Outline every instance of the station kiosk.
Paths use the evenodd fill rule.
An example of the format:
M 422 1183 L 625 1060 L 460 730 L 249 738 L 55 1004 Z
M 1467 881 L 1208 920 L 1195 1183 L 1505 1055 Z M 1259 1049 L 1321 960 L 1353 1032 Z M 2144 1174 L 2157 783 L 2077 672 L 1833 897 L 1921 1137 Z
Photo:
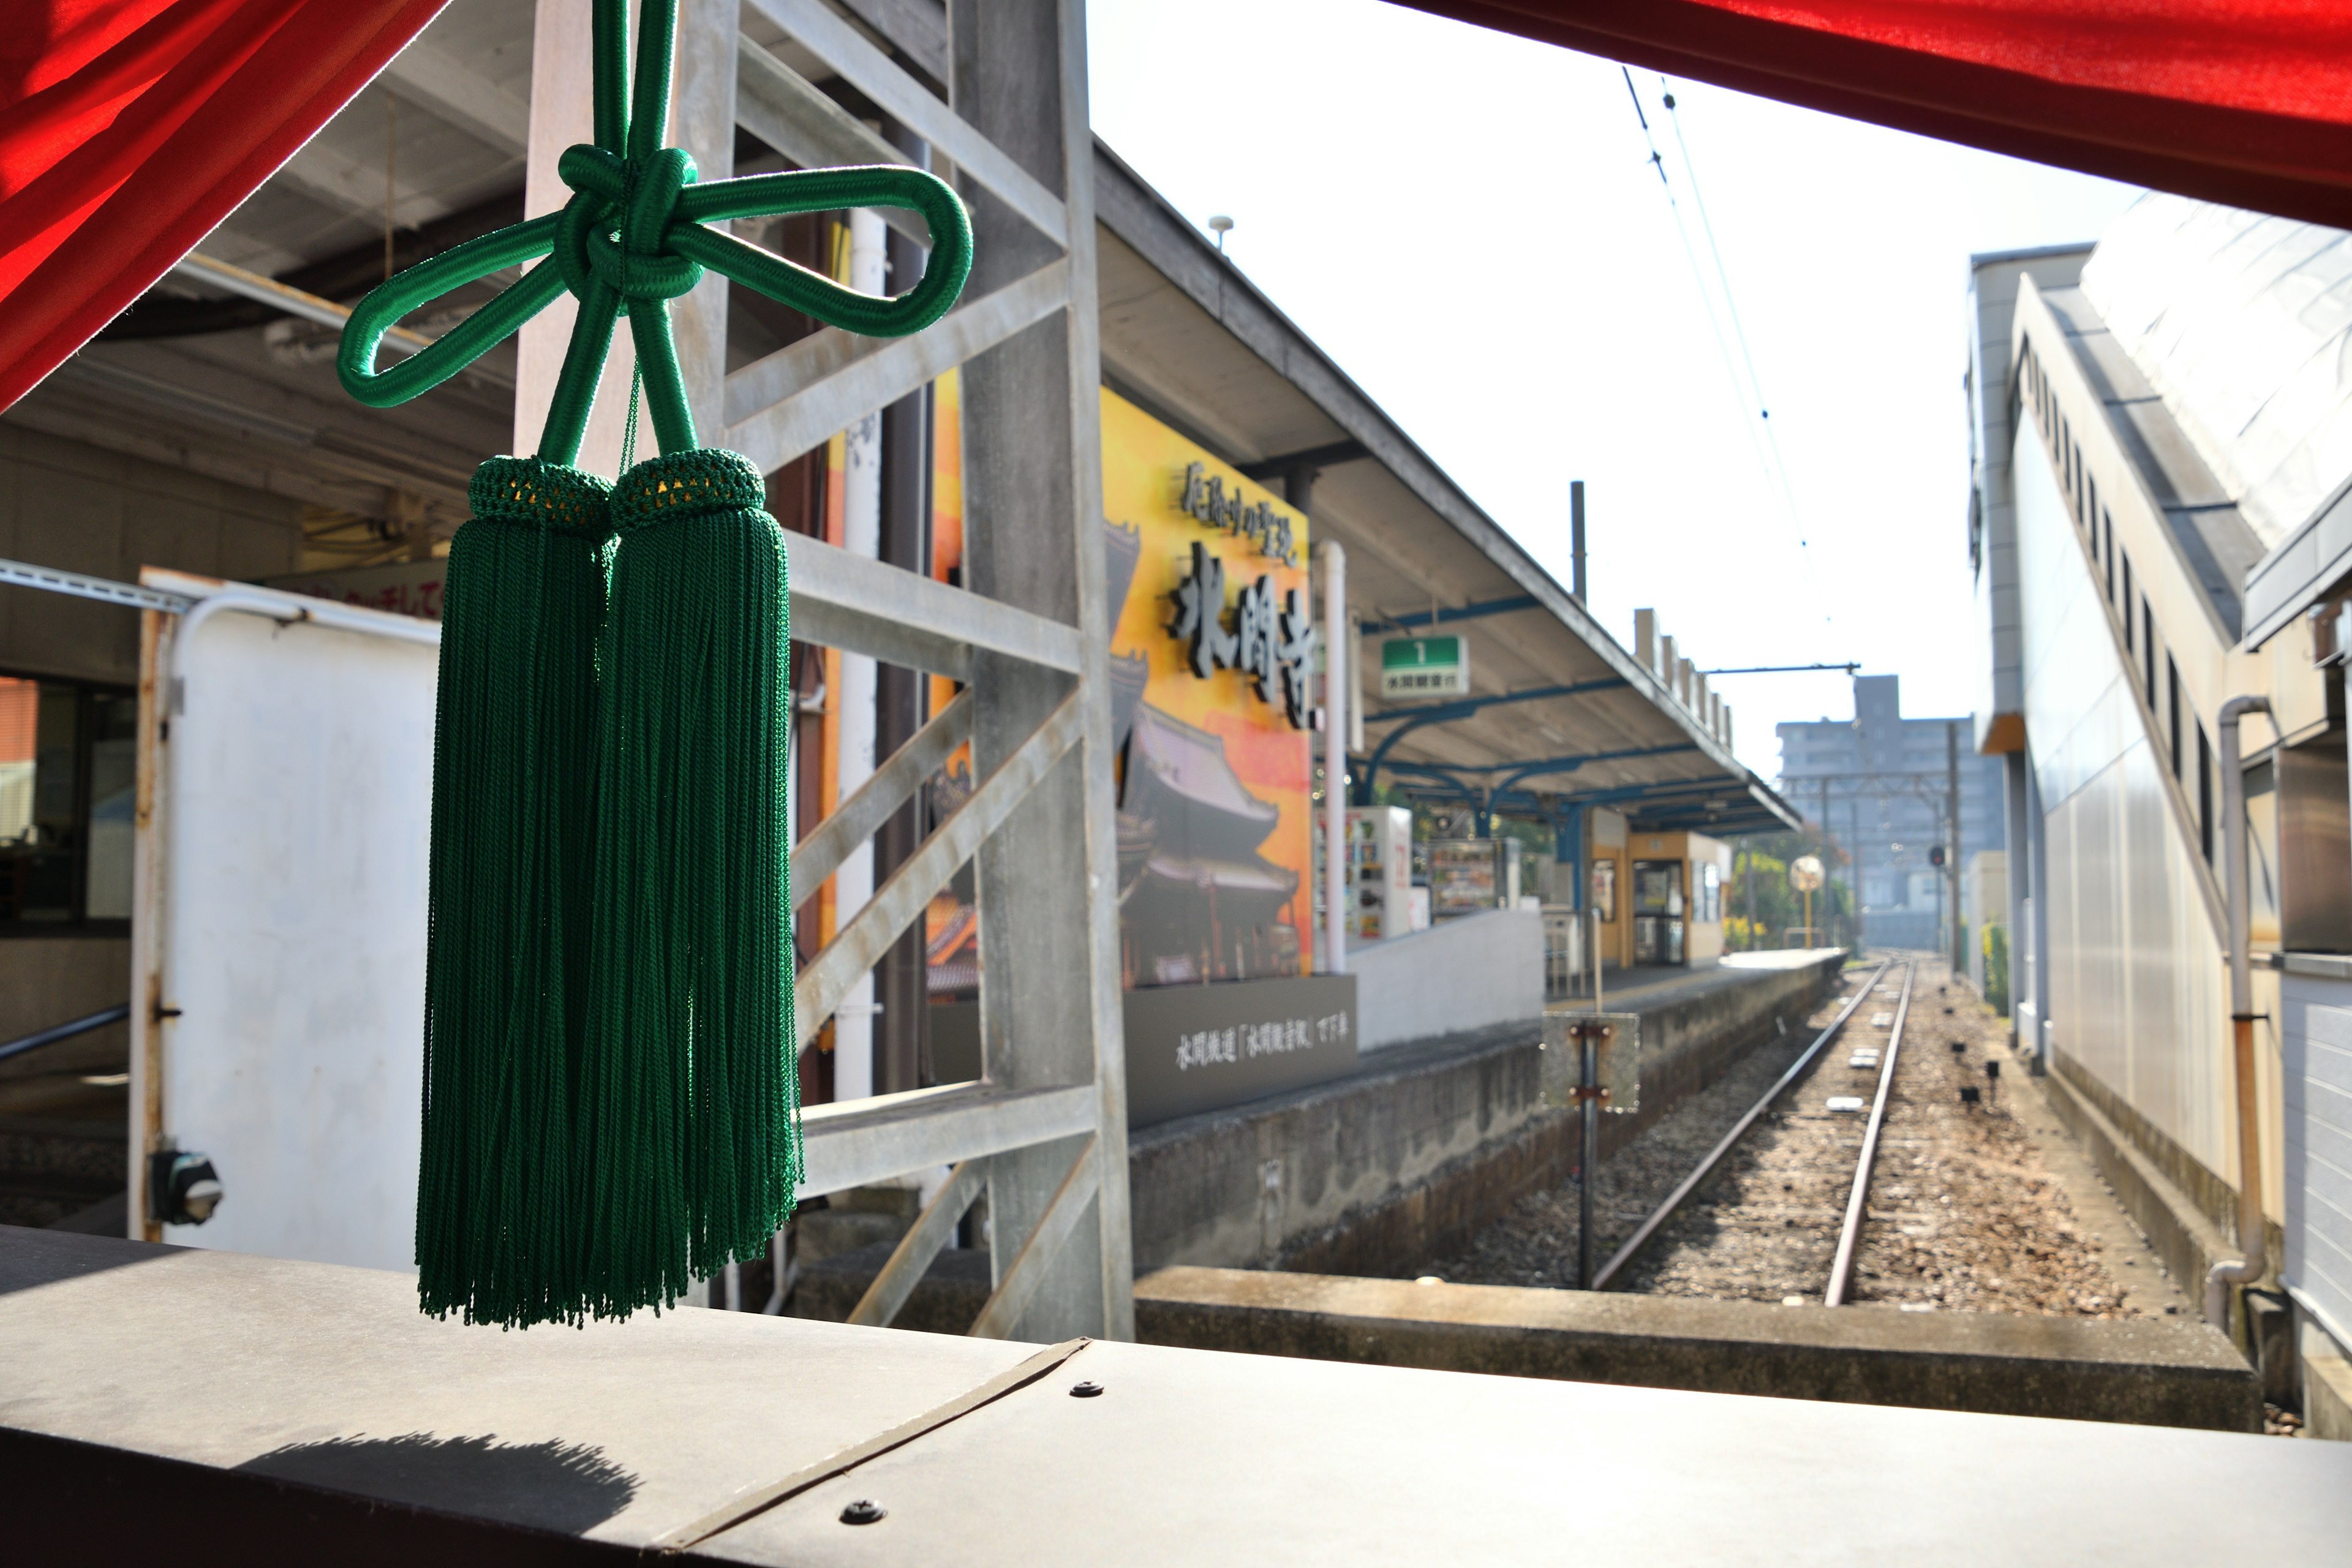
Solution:
M 1588 818 L 1586 908 L 1599 916 L 1600 951 L 1611 967 L 1709 966 L 1725 952 L 1724 894 L 1729 881 L 1733 853 L 1730 845 L 1695 832 L 1646 832 L 1612 811 L 1594 810 Z
M 1732 864 L 1732 849 L 1728 844 L 1693 832 L 1645 833 L 1636 828 L 1628 834 L 1626 902 L 1631 923 L 1628 956 L 1634 966 L 1712 965 L 1724 952 L 1724 894 Z

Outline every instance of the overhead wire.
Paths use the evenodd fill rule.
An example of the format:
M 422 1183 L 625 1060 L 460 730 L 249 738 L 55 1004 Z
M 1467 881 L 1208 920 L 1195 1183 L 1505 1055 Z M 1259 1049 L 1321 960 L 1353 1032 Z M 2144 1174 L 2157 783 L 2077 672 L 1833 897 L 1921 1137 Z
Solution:
M 1808 583 L 1827 623 L 1832 620 L 1810 553 L 1810 545 L 1781 457 L 1752 356 L 1690 157 L 1669 92 L 1664 99 L 1715 268 L 1716 282 L 1723 296 L 1724 309 L 1719 311 L 1675 190 L 1629 68 L 1620 66 L 1649 154 L 1648 161 L 1657 173 L 1731 387 L 1741 408 L 1743 425 L 1769 488 L 1776 489 L 1799 549 Z M 1739 347 L 1737 361 L 1722 321 L 1727 312 Z M 1743 383 L 1741 363 L 1748 373 Z M 1758 416 L 1748 416 L 1752 405 Z
M 1663 101 L 1668 114 L 1726 305 L 1757 407 L 1766 444 L 1770 449 L 1775 475 L 1790 514 L 1802 533 L 1802 526 L 1774 426 L 1770 423 L 1769 405 L 1709 216 L 1695 163 L 1681 128 L 1675 100 L 1665 79 L 1661 77 Z

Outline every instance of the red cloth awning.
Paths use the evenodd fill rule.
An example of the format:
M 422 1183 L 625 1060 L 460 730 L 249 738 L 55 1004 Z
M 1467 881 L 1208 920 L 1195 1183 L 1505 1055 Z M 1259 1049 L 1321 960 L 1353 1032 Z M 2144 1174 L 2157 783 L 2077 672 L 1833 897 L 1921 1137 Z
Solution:
M 2352 5 L 2343 0 L 1398 0 L 1414 8 L 1656 70 L 1938 138 L 2240 206 L 2352 229 Z
M 15 402 L 167 271 L 369 81 L 439 10 L 446 0 L 10 0 L 0 33 L 0 409 Z
M 1670 73 L 1979 147 L 2251 208 L 2352 228 L 2352 5 L 2339 0 L 1402 0 L 1416 8 Z M 367 82 L 436 13 L 444 0 L 15 0 L 0 36 L 0 409 L 12 403 L 159 278 Z

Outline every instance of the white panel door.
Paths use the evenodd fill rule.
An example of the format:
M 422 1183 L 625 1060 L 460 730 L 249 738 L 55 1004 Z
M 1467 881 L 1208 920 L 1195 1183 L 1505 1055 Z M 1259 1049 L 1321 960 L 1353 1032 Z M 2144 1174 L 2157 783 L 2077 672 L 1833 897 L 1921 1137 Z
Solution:
M 168 1227 L 170 1241 L 306 1260 L 411 1268 L 421 1104 L 426 877 L 436 649 L 414 642 L 229 612 L 200 620 L 175 648 L 168 738 L 162 902 L 164 1005 L 179 1010 L 163 1035 L 163 1131 L 214 1159 L 226 1195 L 208 1225 Z

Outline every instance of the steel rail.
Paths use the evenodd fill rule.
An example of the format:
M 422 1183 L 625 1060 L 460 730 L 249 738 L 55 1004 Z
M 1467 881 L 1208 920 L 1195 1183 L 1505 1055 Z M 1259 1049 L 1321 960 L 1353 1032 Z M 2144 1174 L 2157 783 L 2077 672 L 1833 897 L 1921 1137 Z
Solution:
M 1823 1303 L 1833 1308 L 1844 1303 L 1865 1212 L 1869 1182 L 1896 1067 L 1917 968 L 1916 960 L 1906 963 L 1903 989 L 1885 1050 Z
M 1816 1039 L 1715 1146 L 1609 1259 L 1594 1278 L 1591 1289 L 1607 1290 L 1619 1274 L 1651 1243 L 1665 1225 L 1784 1091 L 1799 1079 L 1894 965 L 1891 959 L 1881 964 Z

